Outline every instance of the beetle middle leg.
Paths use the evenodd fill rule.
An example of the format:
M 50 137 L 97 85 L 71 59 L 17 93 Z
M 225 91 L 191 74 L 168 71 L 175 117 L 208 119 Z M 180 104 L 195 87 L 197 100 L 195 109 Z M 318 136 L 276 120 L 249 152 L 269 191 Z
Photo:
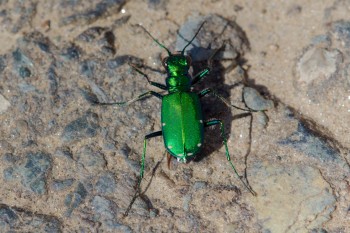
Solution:
M 204 126 L 207 127 L 220 124 L 221 135 L 225 149 L 226 153 L 226 157 L 235 173 L 244 186 L 255 196 L 257 195 L 255 191 L 251 188 L 249 184 L 246 183 L 238 173 L 236 169 L 231 160 L 231 159 L 227 144 L 227 140 L 225 136 L 224 126 L 221 120 L 215 119 L 213 120 L 211 120 L 204 123 Z
M 146 98 L 150 96 L 154 96 L 160 99 L 164 98 L 163 97 L 162 95 L 156 92 L 152 91 L 148 91 L 144 93 L 135 98 L 128 101 L 120 102 L 99 102 L 95 96 L 95 98 L 91 98 L 90 96 L 89 101 L 92 102 L 93 104 L 102 105 L 111 105 L 124 106 L 140 100 Z
M 207 88 L 203 90 L 198 94 L 199 98 L 201 98 L 205 96 L 210 94 L 216 97 L 224 103 L 229 107 L 232 107 L 243 111 L 250 112 L 257 112 L 254 110 L 248 109 L 239 107 L 235 105 L 232 104 L 222 96 L 220 95 L 215 91 L 209 88 Z

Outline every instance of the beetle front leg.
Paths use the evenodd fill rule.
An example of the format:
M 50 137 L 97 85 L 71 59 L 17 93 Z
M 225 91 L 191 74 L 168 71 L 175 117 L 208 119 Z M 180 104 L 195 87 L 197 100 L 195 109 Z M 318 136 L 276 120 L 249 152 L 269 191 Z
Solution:
M 208 67 L 206 68 L 200 72 L 193 76 L 193 78 L 191 82 L 191 86 L 195 85 L 197 83 L 207 76 L 209 73 L 211 69 L 211 67 Z
M 129 64 L 133 69 L 147 79 L 147 82 L 151 85 L 159 88 L 163 90 L 168 90 L 167 86 L 164 85 L 160 83 L 151 81 L 150 80 L 147 74 L 143 73 L 142 71 L 132 64 Z
M 255 191 L 245 182 L 243 180 L 237 171 L 231 160 L 227 144 L 227 140 L 225 136 L 224 127 L 224 126 L 221 120 L 220 120 L 214 119 L 216 120 L 211 120 L 204 123 L 204 126 L 207 127 L 220 124 L 221 135 L 226 152 L 226 157 L 235 173 L 239 179 L 247 189 L 248 190 L 255 196 L 257 195 Z
M 214 56 L 223 48 L 221 47 L 217 49 L 213 52 L 213 54 L 209 57 L 208 61 L 208 65 L 207 68 L 206 68 L 200 72 L 193 76 L 191 83 L 191 87 L 192 86 L 199 82 L 207 76 L 212 69 L 212 65 Z
M 134 195 L 125 213 L 124 212 L 124 216 L 127 216 L 133 204 L 137 198 L 141 193 L 141 182 L 144 175 L 145 161 L 146 150 L 147 144 L 147 140 L 154 137 L 161 136 L 162 136 L 162 131 L 157 131 L 146 135 L 144 138 L 144 143 L 143 152 L 142 156 L 141 161 L 140 175 L 139 176 L 135 194 Z

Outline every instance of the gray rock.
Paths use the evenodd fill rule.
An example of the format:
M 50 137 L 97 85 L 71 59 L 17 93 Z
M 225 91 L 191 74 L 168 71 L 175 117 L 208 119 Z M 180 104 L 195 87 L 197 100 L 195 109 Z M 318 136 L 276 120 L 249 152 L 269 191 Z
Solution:
M 97 115 L 91 112 L 87 112 L 85 115 L 73 121 L 67 125 L 64 129 L 62 134 L 62 138 L 64 142 L 68 142 L 85 138 L 90 138 L 96 136 L 97 133 L 99 129 L 98 119 Z
M 239 54 L 244 54 L 249 48 L 249 43 L 244 32 L 243 31 L 236 22 L 225 19 L 215 14 L 204 17 L 200 17 L 192 18 L 182 25 L 179 31 L 176 43 L 176 51 L 182 51 L 198 30 L 200 25 L 205 21 L 205 23 L 194 40 L 186 49 L 186 54 L 190 55 L 193 61 L 206 61 L 214 54 L 217 49 L 222 50 L 214 57 L 217 59 L 236 59 Z
M 9 205 L 0 204 L 0 227 L 3 232 L 13 232 L 17 231 L 26 232 L 41 232 L 54 233 L 58 233 L 62 232 L 62 224 L 58 218 L 53 216 L 35 213 L 21 208 L 8 206 Z
M 262 97 L 259 92 L 255 89 L 250 87 L 244 87 L 243 91 L 243 95 L 244 101 L 248 108 L 249 108 L 256 111 L 262 111 L 267 110 L 273 108 L 273 102 Z

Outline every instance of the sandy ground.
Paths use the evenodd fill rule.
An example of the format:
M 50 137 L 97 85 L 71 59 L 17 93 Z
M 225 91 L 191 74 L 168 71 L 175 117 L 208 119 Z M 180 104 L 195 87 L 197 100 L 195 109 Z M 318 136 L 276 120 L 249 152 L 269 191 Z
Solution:
M 0 1 L 0 122 L 0 232 L 273 232 L 350 232 L 349 214 L 350 192 L 349 166 L 350 146 L 350 3 L 344 0 L 306 1 L 238 1 L 220 0 L 187 2 L 174 0 L 142 1 L 105 0 L 17 1 Z M 195 88 L 195 92 L 210 86 L 232 103 L 244 108 L 250 104 L 242 96 L 245 85 L 254 89 L 274 105 L 262 114 L 256 112 L 250 115 L 227 106 L 214 97 L 203 98 L 204 119 L 220 118 L 224 121 L 229 150 L 238 171 L 257 195 L 253 195 L 237 178 L 226 159 L 218 127 L 206 130 L 203 150 L 195 161 L 185 164 L 178 163 L 173 159 L 168 168 L 162 138 L 151 139 L 147 147 L 145 177 L 142 184 L 143 198 L 137 198 L 127 217 L 123 216 L 132 198 L 140 167 L 144 135 L 161 129 L 160 117 L 161 103 L 158 98 L 150 98 L 119 109 L 91 104 L 91 97 L 103 101 L 119 101 L 131 99 L 148 90 L 159 91 L 127 64 L 132 63 L 148 75 L 154 81 L 162 83 L 166 76 L 161 60 L 168 54 L 136 25 L 142 25 L 171 51 L 181 48 L 181 34 L 190 39 L 203 20 L 207 21 L 194 43 L 210 52 L 226 44 L 221 60 L 215 58 L 213 72 Z M 194 62 L 190 72 L 196 73 L 205 67 L 207 58 L 189 49 Z

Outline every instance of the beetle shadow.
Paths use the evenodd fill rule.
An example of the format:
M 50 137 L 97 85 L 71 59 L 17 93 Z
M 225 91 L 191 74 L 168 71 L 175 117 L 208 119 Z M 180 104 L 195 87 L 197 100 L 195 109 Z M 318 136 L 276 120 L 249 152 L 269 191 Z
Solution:
M 246 181 L 249 187 L 249 181 L 247 178 L 247 162 L 251 151 L 252 137 L 253 115 L 252 113 L 242 112 L 234 115 L 231 108 L 217 98 L 213 97 L 205 97 L 201 99 L 204 122 L 213 119 L 218 119 L 223 122 L 225 133 L 224 135 L 226 139 L 230 137 L 232 125 L 234 120 L 238 120 L 246 117 L 250 117 L 249 124 L 247 128 L 248 134 L 248 147 L 244 155 L 244 162 L 245 168 L 243 172 Z M 243 66 L 247 61 L 240 53 L 226 69 L 220 60 L 213 60 L 212 69 L 209 75 L 194 87 L 194 91 L 197 93 L 206 88 L 214 89 L 217 93 L 226 99 L 229 99 L 231 91 L 238 87 L 245 86 L 255 87 L 254 83 L 248 78 L 247 72 L 244 71 L 240 80 L 232 85 L 225 84 L 225 78 L 229 77 L 229 72 L 238 66 Z M 223 146 L 223 139 L 221 135 L 220 126 L 218 125 L 205 128 L 204 135 L 204 144 L 202 150 L 193 160 L 194 162 L 198 162 L 210 155 L 215 151 L 219 150 Z M 250 49 L 250 43 L 243 29 L 237 24 L 231 21 L 227 21 L 227 24 L 221 34 L 223 34 L 227 27 L 229 25 L 237 30 L 248 50 Z M 192 64 L 193 74 L 196 74 L 207 67 L 207 61 L 197 62 Z M 234 146 L 228 143 L 229 152 L 232 158 L 235 157 Z M 209 48 L 197 48 L 195 50 L 205 49 Z M 243 102 L 243 93 L 240 101 Z M 232 48 L 234 46 L 229 42 Z M 221 38 L 219 34 L 217 38 Z M 222 155 L 226 157 L 225 153 Z
M 238 173 L 244 174 L 244 179 L 249 189 L 254 196 L 256 194 L 251 187 L 247 174 L 248 164 L 248 157 L 250 156 L 252 140 L 253 113 L 247 112 L 242 112 L 238 114 L 233 114 L 232 107 L 228 106 L 217 98 L 202 98 L 201 100 L 204 122 L 213 119 L 220 119 L 223 123 L 225 132 L 224 136 L 226 139 L 230 137 L 232 125 L 234 120 L 238 120 L 243 118 L 250 117 L 248 132 L 248 148 L 243 156 L 244 162 L 244 171 Z M 225 76 L 226 70 L 219 62 L 215 62 L 213 65 L 217 67 L 216 71 L 207 77 L 208 81 L 202 83 L 196 87 L 195 91 L 198 92 L 197 87 L 199 90 L 206 88 L 213 88 L 220 95 L 226 99 L 229 99 L 230 93 L 231 90 L 236 88 L 241 85 L 248 86 L 247 81 L 244 76 L 239 82 L 232 85 L 225 84 Z M 221 131 L 219 125 L 216 126 L 206 127 L 204 131 L 204 145 L 201 151 L 193 160 L 194 162 L 198 162 L 210 155 L 215 151 L 219 150 L 223 146 L 223 139 L 221 135 Z M 228 142 L 228 149 L 232 159 L 235 155 L 233 148 L 235 147 L 229 144 Z M 241 100 L 244 104 L 243 97 L 243 92 Z M 225 151 L 222 155 L 226 157 Z
M 208 59 L 213 58 L 210 73 L 200 82 L 193 86 L 193 91 L 197 93 L 206 88 L 210 88 L 216 91 L 218 94 L 228 100 L 231 90 L 236 88 L 244 84 L 244 77 L 236 83 L 232 85 L 225 84 L 225 79 L 228 73 L 237 66 L 245 65 L 246 61 L 240 54 L 243 54 L 245 49 L 250 50 L 250 43 L 243 29 L 235 22 L 217 15 L 206 17 L 206 26 L 202 28 L 202 34 L 197 35 L 197 39 L 203 42 L 192 43 L 179 33 L 179 37 L 187 43 L 191 43 L 192 47 L 186 52 L 192 57 L 192 76 L 199 73 L 208 67 Z M 214 119 L 223 121 L 226 139 L 231 133 L 231 128 L 233 121 L 252 115 L 245 112 L 235 115 L 232 112 L 232 107 L 229 107 L 218 98 L 210 96 L 201 98 L 201 103 L 204 122 Z M 204 141 L 202 150 L 196 156 L 193 161 L 197 163 L 223 146 L 223 139 L 221 135 L 220 125 L 205 127 L 204 134 Z M 227 56 L 232 58 L 225 58 L 232 61 L 228 68 L 223 67 L 222 61 L 225 56 L 227 46 L 231 47 L 235 57 L 229 49 Z M 218 22 L 225 22 L 225 25 L 218 32 Z M 212 36 L 208 44 L 208 35 Z M 233 154 L 231 149 L 229 154 Z M 216 47 L 221 49 L 212 49 Z M 249 129 L 251 133 L 251 126 Z M 213 59 L 219 57 L 219 59 Z M 228 143 L 230 149 L 231 147 Z
M 224 137 L 228 138 L 231 133 L 231 127 L 234 120 L 238 120 L 242 118 L 249 117 L 252 115 L 246 112 L 239 113 L 234 115 L 231 107 L 229 107 L 219 99 L 215 97 L 210 96 L 201 98 L 202 109 L 204 121 L 208 121 L 213 119 L 217 119 L 222 121 L 224 126 L 225 133 Z M 217 92 L 220 95 L 226 99 L 229 99 L 231 90 L 237 88 L 243 84 L 243 80 L 232 85 L 225 84 L 225 75 L 226 71 L 219 61 L 215 61 L 213 64 L 213 68 L 214 72 L 211 72 L 202 82 L 198 84 L 194 87 L 194 91 L 197 93 L 206 88 L 211 88 Z M 206 157 L 210 155 L 215 151 L 219 150 L 223 146 L 223 139 L 221 136 L 220 125 L 208 127 L 204 128 L 204 145 L 200 153 L 194 158 L 194 162 L 199 162 Z M 195 73 L 199 70 L 203 69 L 203 64 L 198 64 L 198 63 L 193 66 Z M 234 154 L 231 149 L 229 151 L 232 157 Z M 228 142 L 229 149 L 232 148 Z M 251 127 L 247 130 L 251 131 Z

